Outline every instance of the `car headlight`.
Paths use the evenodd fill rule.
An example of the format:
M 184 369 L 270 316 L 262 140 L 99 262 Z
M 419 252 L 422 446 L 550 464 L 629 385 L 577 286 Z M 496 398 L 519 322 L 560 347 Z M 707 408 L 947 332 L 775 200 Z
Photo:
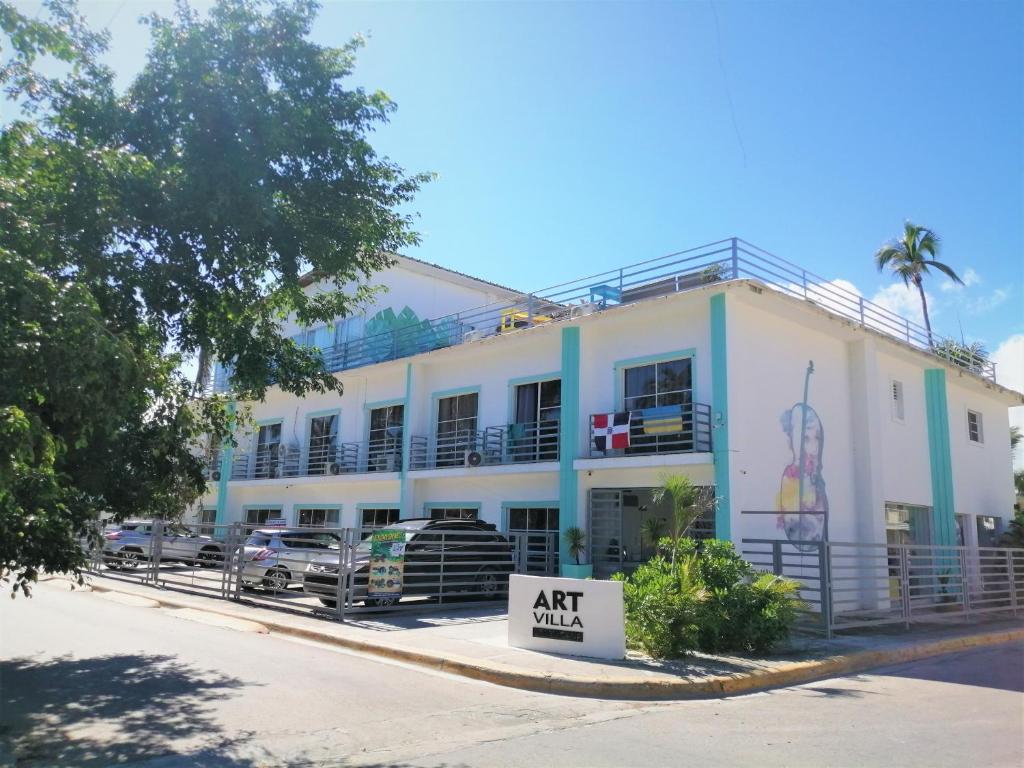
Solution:
M 317 564 L 310 564 L 307 568 L 307 572 L 322 573 L 337 573 L 338 569 L 336 566 L 332 566 Z

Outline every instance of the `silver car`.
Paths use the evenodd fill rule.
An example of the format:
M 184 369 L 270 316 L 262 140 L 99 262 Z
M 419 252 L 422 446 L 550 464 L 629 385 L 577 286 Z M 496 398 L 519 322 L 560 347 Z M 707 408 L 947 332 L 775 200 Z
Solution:
M 244 564 L 241 581 L 243 588 L 262 587 L 269 590 L 280 591 L 287 589 L 292 583 L 300 583 L 309 563 L 318 556 L 329 556 L 331 551 L 340 555 L 341 539 L 338 534 L 326 531 L 311 531 L 307 529 L 266 528 L 254 530 L 246 540 L 243 551 Z
M 150 521 L 126 521 L 111 527 L 103 533 L 103 543 L 102 558 L 107 567 L 117 570 L 134 570 L 143 562 L 148 561 L 152 555 L 154 540 L 153 533 L 154 523 Z M 188 564 L 209 567 L 219 566 L 224 560 L 224 545 L 209 536 L 200 535 L 182 526 L 171 524 L 164 524 L 160 540 L 160 561 L 175 561 Z

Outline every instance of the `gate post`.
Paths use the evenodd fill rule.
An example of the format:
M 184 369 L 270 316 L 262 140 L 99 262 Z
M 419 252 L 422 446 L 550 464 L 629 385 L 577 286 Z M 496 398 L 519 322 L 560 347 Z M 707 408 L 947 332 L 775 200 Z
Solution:
M 826 541 L 818 542 L 819 568 L 819 580 L 821 612 L 827 640 L 832 638 L 832 597 L 831 592 L 832 588 L 829 571 L 830 551 L 830 544 Z
M 159 571 L 162 554 L 162 540 L 164 529 L 164 524 L 163 520 L 158 519 L 153 522 L 151 530 L 151 542 L 148 568 L 143 581 L 152 580 L 153 586 L 158 587 L 160 582 Z
M 1014 567 L 1013 550 L 1009 548 L 1005 550 L 1007 563 L 1007 572 L 1009 583 L 1009 590 L 1011 607 L 1015 617 L 1018 610 L 1018 600 Z

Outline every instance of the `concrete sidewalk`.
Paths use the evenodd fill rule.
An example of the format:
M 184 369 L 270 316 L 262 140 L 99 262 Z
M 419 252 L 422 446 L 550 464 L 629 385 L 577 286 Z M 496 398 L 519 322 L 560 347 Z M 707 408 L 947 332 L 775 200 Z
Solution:
M 677 699 L 718 697 L 795 684 L 984 645 L 1024 641 L 1024 621 L 992 621 L 976 624 L 941 625 L 913 631 L 846 637 L 831 641 L 798 637 L 778 653 L 765 657 L 693 655 L 681 660 L 658 662 L 634 653 L 621 662 L 575 658 L 507 647 L 507 618 L 503 609 L 453 609 L 428 613 L 400 613 L 342 623 L 173 590 L 90 576 L 87 583 L 93 591 L 134 596 L 136 606 L 154 605 L 184 610 L 181 618 L 193 618 L 198 610 L 236 622 L 248 622 L 258 630 L 299 637 L 510 687 L 565 695 L 625 699 Z M 71 588 L 67 579 L 53 578 L 40 584 L 56 588 Z

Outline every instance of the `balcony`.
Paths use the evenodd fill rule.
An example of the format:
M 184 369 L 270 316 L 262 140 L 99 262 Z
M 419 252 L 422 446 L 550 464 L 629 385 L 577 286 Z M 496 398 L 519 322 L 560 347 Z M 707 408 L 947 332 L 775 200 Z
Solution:
M 560 422 L 554 419 L 540 422 L 494 426 L 475 431 L 467 431 L 431 438 L 424 436 L 412 436 L 410 451 L 410 470 L 420 470 L 450 468 L 469 466 L 522 464 L 559 461 Z
M 595 414 L 590 416 L 590 434 L 589 457 L 598 458 L 661 454 L 711 452 L 712 448 L 711 433 L 711 411 L 708 405 L 695 403 L 690 404 L 660 407 L 621 412 L 614 419 L 608 418 L 611 414 Z M 605 419 L 614 423 L 604 424 Z
M 233 461 L 231 480 L 254 480 L 370 473 L 399 472 L 402 466 L 402 453 L 401 436 L 368 441 L 339 443 L 312 449 L 305 456 L 297 446 L 270 446 L 236 456 Z

